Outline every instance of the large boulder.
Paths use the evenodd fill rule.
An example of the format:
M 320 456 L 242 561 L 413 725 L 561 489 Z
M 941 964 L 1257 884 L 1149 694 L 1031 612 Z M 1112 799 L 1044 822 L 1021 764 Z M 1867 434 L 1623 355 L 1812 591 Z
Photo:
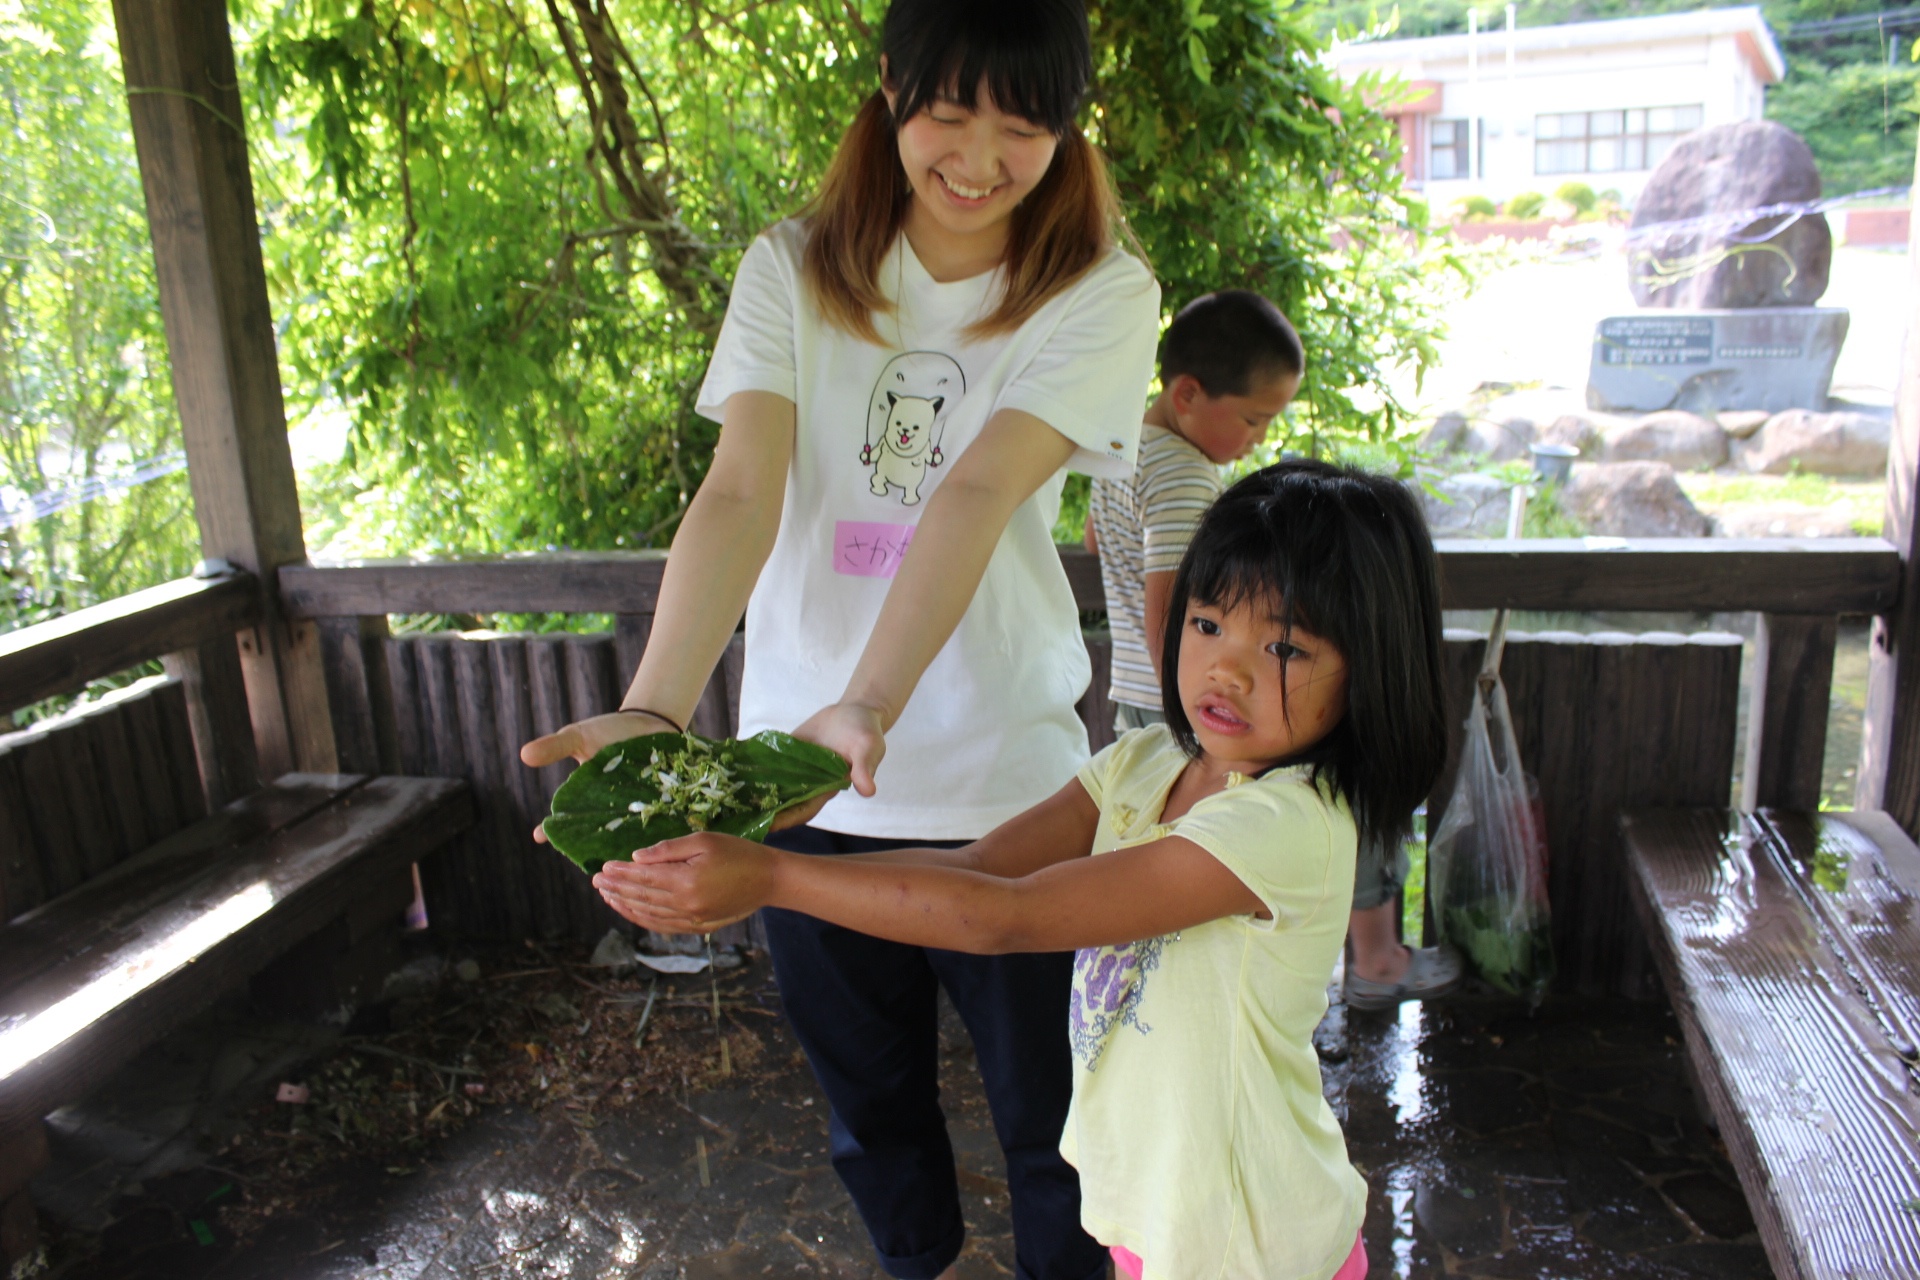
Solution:
M 1468 538 L 1496 538 L 1505 536 L 1510 506 L 1510 483 L 1490 475 L 1467 473 L 1453 476 L 1436 477 L 1430 480 L 1431 489 L 1415 482 L 1414 489 L 1433 537 Z
M 1730 439 L 1744 440 L 1753 436 L 1772 415 L 1763 410 L 1726 410 L 1716 414 L 1714 419 Z
M 1832 255 L 1832 236 L 1824 215 L 1780 215 L 1752 222 L 1739 217 L 1745 211 L 1820 198 L 1821 183 L 1812 152 L 1796 133 L 1773 122 L 1748 121 L 1702 129 L 1683 137 L 1660 163 L 1634 205 L 1633 230 L 1671 223 L 1691 224 L 1630 240 L 1629 271 L 1633 294 L 1640 306 L 1694 310 L 1811 305 L 1826 291 Z
M 1886 471 L 1891 425 L 1885 418 L 1858 412 L 1816 413 L 1804 410 L 1789 410 L 1772 416 L 1747 443 L 1742 460 L 1748 470 L 1779 475 L 1796 471 L 1835 476 L 1880 476 Z
M 1664 462 L 1676 470 L 1710 469 L 1727 462 L 1729 454 L 1726 434 L 1713 422 L 1696 414 L 1669 409 L 1605 430 L 1604 458 L 1610 462 L 1647 461 Z
M 1574 464 L 1570 480 L 1561 492 L 1561 504 L 1594 534 L 1624 537 L 1671 537 L 1708 536 L 1712 523 L 1696 509 L 1676 480 L 1673 468 L 1662 462 L 1638 461 L 1634 462 Z
M 1539 430 L 1536 443 L 1573 447 L 1583 457 L 1591 458 L 1599 455 L 1604 449 L 1604 431 L 1595 421 L 1592 414 L 1563 414 Z

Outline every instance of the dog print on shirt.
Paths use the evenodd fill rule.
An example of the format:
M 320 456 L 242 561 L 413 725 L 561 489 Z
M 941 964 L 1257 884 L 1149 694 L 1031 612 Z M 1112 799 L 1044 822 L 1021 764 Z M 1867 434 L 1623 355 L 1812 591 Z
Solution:
M 871 397 L 865 443 L 860 455 L 861 465 L 872 468 L 869 489 L 874 496 L 885 499 L 897 488 L 902 506 L 918 505 L 928 470 L 944 463 L 940 442 L 945 412 L 965 393 L 965 375 L 956 361 L 940 352 L 904 352 L 888 362 L 877 380 Z

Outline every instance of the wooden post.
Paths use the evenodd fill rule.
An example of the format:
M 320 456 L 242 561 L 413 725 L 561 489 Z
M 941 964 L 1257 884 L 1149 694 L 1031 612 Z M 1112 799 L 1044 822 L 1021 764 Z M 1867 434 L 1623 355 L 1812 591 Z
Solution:
M 285 620 L 278 607 L 277 568 L 306 558 L 261 254 L 234 59 L 224 0 L 115 0 L 113 6 L 155 258 L 156 272 L 203 553 L 253 572 L 264 595 L 266 620 L 239 635 L 241 659 L 260 771 L 268 779 L 292 768 L 331 773 L 337 764 L 317 634 L 312 622 Z
M 1890 813 L 1910 837 L 1920 833 L 1920 543 L 1920 523 L 1915 520 L 1916 477 L 1920 467 L 1920 220 L 1916 220 L 1909 246 L 1910 316 L 1903 350 L 1887 473 L 1887 507 L 1883 536 L 1899 550 L 1903 563 L 1901 593 L 1891 612 L 1877 616 L 1873 624 L 1867 702 L 1855 802 L 1857 809 L 1880 808 Z
M 1765 807 L 1813 810 L 1819 806 L 1838 622 L 1835 615 L 1762 614 L 1756 639 L 1751 703 L 1740 806 L 1750 811 Z

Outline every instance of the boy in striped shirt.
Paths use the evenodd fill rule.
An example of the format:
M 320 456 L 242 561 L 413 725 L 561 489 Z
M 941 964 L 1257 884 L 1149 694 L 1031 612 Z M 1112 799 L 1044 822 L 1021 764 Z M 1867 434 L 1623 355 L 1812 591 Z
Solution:
M 1163 722 L 1161 668 L 1167 607 L 1176 570 L 1201 517 L 1223 488 L 1219 468 L 1248 454 L 1297 394 L 1306 367 L 1303 345 L 1291 324 L 1269 300 L 1245 290 L 1224 290 L 1195 299 L 1174 318 L 1162 344 L 1160 392 L 1144 416 L 1135 475 L 1128 481 L 1093 480 L 1084 541 L 1100 559 L 1112 640 L 1111 699 L 1119 732 Z M 1447 949 L 1409 950 L 1397 938 L 1398 892 L 1406 876 L 1404 852 L 1362 848 L 1358 861 L 1343 998 L 1355 1009 L 1381 1009 L 1450 992 L 1463 977 L 1459 958 Z

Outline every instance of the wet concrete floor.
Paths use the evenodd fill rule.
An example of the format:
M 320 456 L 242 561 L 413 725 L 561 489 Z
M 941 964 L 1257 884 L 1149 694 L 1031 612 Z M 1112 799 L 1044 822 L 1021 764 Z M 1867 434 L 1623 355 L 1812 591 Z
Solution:
M 117 1198 L 95 1248 L 42 1274 L 69 1280 L 467 1280 L 481 1276 L 717 1280 L 762 1276 L 878 1279 L 862 1230 L 827 1161 L 825 1108 L 783 1022 L 767 1017 L 759 1028 L 769 1060 L 790 1064 L 753 1087 L 651 1096 L 587 1114 L 561 1106 L 491 1108 L 411 1169 L 338 1166 L 243 1242 L 196 1239 L 191 1217 L 229 1175 L 215 1163 L 183 1169 Z M 1703 1127 L 1685 1080 L 1676 1024 L 1663 1005 L 1561 998 L 1537 1013 L 1469 1001 L 1381 1016 L 1334 1011 L 1320 1033 L 1326 1089 L 1372 1190 L 1365 1232 L 1374 1277 L 1763 1277 L 1771 1275 L 1739 1189 L 1713 1135 Z M 1002 1167 L 963 1029 L 950 1013 L 943 1023 L 943 1085 L 972 1236 L 958 1267 L 964 1280 L 1011 1275 L 1012 1252 Z

